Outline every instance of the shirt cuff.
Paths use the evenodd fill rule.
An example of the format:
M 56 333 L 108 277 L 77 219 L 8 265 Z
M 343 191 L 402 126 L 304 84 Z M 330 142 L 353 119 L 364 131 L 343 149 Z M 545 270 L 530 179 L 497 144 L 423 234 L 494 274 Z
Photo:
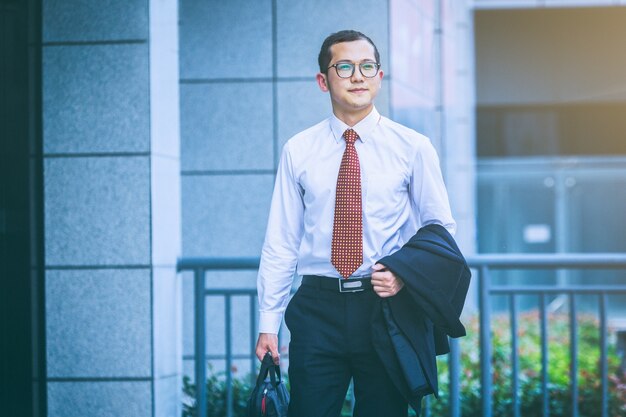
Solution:
M 261 311 L 259 317 L 259 333 L 263 333 L 278 334 L 281 325 L 283 313 L 269 312 L 265 312 Z

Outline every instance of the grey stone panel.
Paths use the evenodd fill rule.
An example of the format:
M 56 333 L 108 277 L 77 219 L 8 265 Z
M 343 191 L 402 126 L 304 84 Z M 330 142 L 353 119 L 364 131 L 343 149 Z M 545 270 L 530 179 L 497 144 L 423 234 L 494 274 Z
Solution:
M 226 302 L 226 297 L 217 295 L 215 296 L 206 296 L 205 309 L 206 307 L 206 340 L 207 354 L 212 355 L 226 355 L 226 314 L 225 310 Z M 231 343 L 232 353 L 236 355 L 249 355 L 251 351 L 250 318 L 250 297 L 244 296 L 231 296 Z M 194 353 L 193 338 L 191 346 L 187 346 L 186 354 L 193 355 Z M 228 287 L 227 283 L 222 287 Z M 253 340 L 256 342 L 256 335 Z
M 150 260 L 150 208 L 149 157 L 73 157 L 69 158 L 48 158 L 44 161 L 45 227 L 46 265 L 125 265 L 148 264 Z
M 106 152 L 149 152 L 150 141 L 149 120 L 149 69 L 147 44 L 115 45 L 56 46 L 43 48 L 43 103 L 44 149 L 46 153 Z
M 220 270 L 216 271 L 206 271 L 206 288 L 224 288 L 224 284 L 227 283 L 229 288 L 254 289 L 256 290 L 256 286 L 257 270 L 239 270 L 225 271 Z M 251 256 L 256 257 L 260 257 L 260 250 L 259 253 Z
M 222 1 L 198 0 L 181 2 L 180 11 L 181 22 L 180 29 L 180 65 L 181 79 L 198 78 L 235 78 L 272 77 L 272 2 L 268 0 L 248 0 Z
M 180 277 L 176 273 L 174 268 L 157 268 L 153 269 L 152 283 L 153 287 L 153 312 L 154 324 L 153 329 L 154 351 L 154 377 L 159 378 L 180 373 L 181 371 L 179 362 L 182 358 L 182 347 L 181 330 L 182 308 L 181 304 L 182 296 Z
M 223 175 L 201 176 L 182 176 L 183 202 L 183 256 L 205 256 L 236 257 L 259 256 L 265 232 L 274 180 L 273 175 Z
M 190 272 L 186 272 L 181 275 L 182 285 L 182 313 L 183 317 L 182 322 L 182 333 L 183 355 L 194 355 L 195 325 L 195 309 L 194 286 L 194 275 Z M 184 360 L 183 366 L 185 367 L 186 365 Z
M 297 133 L 316 124 L 321 121 L 329 117 L 332 113 L 331 103 L 329 94 L 321 92 L 313 76 L 310 81 L 284 82 L 279 82 L 277 91 L 278 93 L 277 101 L 278 105 L 278 129 L 279 151 L 287 140 Z
M 146 269 L 134 270 L 54 270 L 46 272 L 46 310 L 47 368 L 49 377 L 149 377 L 151 373 L 151 355 L 150 271 Z
M 225 300 L 223 296 L 208 296 L 205 298 L 206 326 L 206 353 L 209 355 L 224 355 L 226 350 L 225 335 L 226 325 L 225 318 Z
M 250 314 L 250 296 L 244 295 L 232 298 L 232 346 L 234 354 L 250 354 L 251 342 L 256 343 L 256 335 L 258 320 L 258 304 L 256 294 L 252 297 L 254 317 L 253 322 L 255 335 L 251 341 Z M 183 281 L 183 347 L 184 355 L 194 355 L 194 282 L 191 274 L 185 274 Z M 238 276 L 237 271 L 219 272 L 206 273 L 206 288 L 242 288 L 256 290 L 256 271 L 242 272 Z M 208 323 L 207 334 L 211 334 L 207 339 L 207 343 L 214 345 L 216 340 L 223 339 L 225 335 L 225 328 L 223 323 L 225 319 L 225 307 L 223 297 L 208 297 L 206 306 L 208 319 L 218 323 Z M 284 325 L 281 331 L 282 345 L 285 352 L 289 337 L 288 329 Z M 211 353 L 221 355 L 225 354 L 225 344 L 218 344 Z M 294 277 L 294 289 L 299 285 L 300 277 Z M 249 275 L 245 278 L 243 274 Z
M 231 314 L 232 319 L 231 323 L 232 329 L 232 347 L 234 354 L 240 354 L 249 355 L 251 351 L 251 344 L 256 342 L 256 334 L 252 341 L 251 339 L 250 324 L 250 296 L 239 296 L 235 297 L 232 297 L 231 304 L 232 309 Z M 255 311 L 257 308 L 255 303 L 255 305 Z
M 246 358 L 244 359 L 233 359 L 231 368 L 233 379 L 237 379 L 249 383 L 253 383 L 250 372 L 251 367 L 251 363 L 250 359 Z M 208 361 L 207 370 L 207 376 L 216 375 L 220 378 L 223 378 L 226 370 L 226 363 L 224 359 L 212 359 Z M 287 373 L 288 364 L 288 360 L 284 353 L 281 356 L 281 369 L 285 378 Z M 188 361 L 186 368 L 189 373 L 185 374 L 194 380 L 194 361 Z M 255 359 L 254 374 L 254 381 L 256 378 L 260 363 L 257 359 Z
M 249 83 L 226 83 L 181 85 L 181 106 L 182 166 L 183 170 L 231 170 L 254 169 L 273 169 L 273 111 L 272 84 L 268 82 L 251 82 Z
M 166 378 L 159 379 L 155 381 L 155 410 L 154 417 L 174 417 L 181 416 L 182 410 L 181 399 L 178 393 L 181 391 L 182 383 L 182 376 L 178 375 L 174 375 Z
M 185 273 L 183 276 L 183 331 L 183 349 L 184 355 L 194 355 L 194 279 L 192 273 Z M 256 290 L 256 282 L 257 270 L 253 271 L 212 271 L 206 272 L 206 288 L 234 288 L 251 289 Z M 244 316 L 236 319 L 246 320 L 241 331 L 245 334 L 248 341 L 243 344 L 248 343 L 249 339 L 247 335 L 250 331 L 249 326 L 249 318 L 250 311 L 248 307 L 250 301 L 247 297 L 240 308 Z M 258 317 L 258 304 L 254 296 L 255 305 L 254 309 L 255 315 L 255 319 L 254 324 L 256 328 Z M 223 317 L 224 314 L 223 305 L 215 308 L 215 313 Z
M 371 38 L 376 45 L 380 53 L 383 66 L 388 64 L 388 6 L 387 1 L 372 0 L 363 0 L 356 6 L 354 2 L 346 1 L 339 2 L 331 0 L 324 0 L 312 2 L 295 2 L 287 0 L 277 0 L 277 43 L 278 73 L 279 77 L 307 77 L 314 76 L 319 70 L 317 59 L 323 40 L 330 34 L 345 29 L 354 29 L 362 32 Z
M 152 416 L 152 402 L 151 383 L 147 381 L 130 382 L 126 381 L 109 381 L 105 382 L 48 382 L 48 417 L 148 417 Z
M 148 35 L 148 1 L 142 0 L 89 0 L 85 1 L 47 0 L 43 2 L 43 42 L 78 41 L 102 41 L 111 40 L 146 39 Z
M 183 362 L 183 376 L 185 376 L 189 377 L 192 383 L 195 382 L 195 361 L 192 359 L 185 359 Z
M 153 154 L 151 158 L 151 224 L 152 242 L 151 246 L 153 266 L 161 266 L 174 267 L 182 252 L 181 199 L 180 162 L 176 159 Z

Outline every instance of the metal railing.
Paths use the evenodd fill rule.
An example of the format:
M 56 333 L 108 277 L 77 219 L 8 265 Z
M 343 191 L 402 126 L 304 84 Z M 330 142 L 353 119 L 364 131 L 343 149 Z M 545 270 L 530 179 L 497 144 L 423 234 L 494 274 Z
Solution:
M 600 347 L 601 407 L 598 416 L 608 417 L 608 376 L 607 343 L 607 295 L 626 294 L 626 285 L 565 285 L 561 286 L 529 285 L 492 285 L 490 278 L 491 270 L 499 269 L 626 269 L 626 254 L 538 254 L 536 255 L 480 255 L 468 259 L 468 265 L 478 270 L 480 329 L 480 345 L 482 413 L 484 417 L 491 417 L 492 413 L 491 330 L 491 307 L 490 300 L 492 295 L 507 295 L 509 299 L 509 310 L 511 326 L 511 359 L 512 373 L 511 377 L 513 413 L 515 417 L 520 416 L 520 405 L 518 389 L 519 373 L 517 302 L 517 298 L 523 294 L 539 296 L 541 357 L 542 416 L 549 417 L 548 362 L 547 294 L 566 294 L 569 302 L 570 372 L 572 417 L 578 416 L 578 410 L 577 329 L 575 296 L 579 294 L 594 294 L 599 297 L 600 333 Z
M 206 369 L 205 360 L 198 361 L 197 358 L 206 358 L 206 316 L 205 297 L 213 295 L 223 295 L 225 299 L 225 332 L 226 386 L 226 417 L 233 417 L 232 364 L 232 335 L 231 312 L 231 300 L 234 295 L 248 295 L 250 302 L 250 313 L 251 369 L 255 369 L 255 353 L 256 339 L 255 324 L 256 320 L 255 309 L 255 303 L 256 289 L 206 289 L 205 272 L 219 270 L 254 270 L 258 269 L 260 258 L 183 258 L 178 261 L 177 268 L 178 272 L 187 271 L 194 271 L 194 325 L 195 335 L 194 346 L 196 393 L 196 415 L 200 417 L 208 416 L 206 400 L 207 396 L 205 384 L 198 381 L 206 381 Z
M 486 417 L 492 416 L 491 328 L 491 295 L 506 295 L 509 299 L 509 312 L 511 327 L 511 391 L 513 412 L 516 417 L 520 415 L 520 405 L 518 389 L 519 371 L 518 338 L 518 297 L 522 295 L 535 295 L 539 297 L 541 348 L 541 375 L 543 416 L 548 417 L 549 413 L 547 326 L 547 296 L 555 294 L 567 296 L 569 300 L 570 354 L 573 359 L 577 357 L 576 319 L 577 309 L 575 296 L 579 294 L 596 294 L 599 298 L 600 312 L 601 410 L 599 416 L 608 417 L 607 300 L 609 295 L 626 294 L 626 285 L 573 285 L 557 286 L 535 285 L 492 285 L 489 274 L 494 270 L 533 269 L 626 269 L 626 254 L 499 254 L 471 256 L 467 258 L 468 265 L 475 271 L 473 280 L 478 280 L 480 328 L 479 343 L 480 347 L 482 414 Z M 252 371 L 256 366 L 255 348 L 256 340 L 256 289 L 206 288 L 205 271 L 226 270 L 257 270 L 259 265 L 259 258 L 184 258 L 179 260 L 177 267 L 179 272 L 192 271 L 194 276 L 195 322 L 195 339 L 194 358 L 206 358 L 206 320 L 205 297 L 219 295 L 225 297 L 225 350 L 226 370 L 226 416 L 233 417 L 233 390 L 231 369 L 233 357 L 232 346 L 231 302 L 233 296 L 247 295 L 250 301 L 250 358 Z M 450 416 L 457 417 L 461 416 L 460 397 L 460 348 L 457 340 L 451 339 L 451 351 L 449 355 L 449 380 Z M 197 416 L 207 416 L 206 385 L 197 381 L 206 381 L 206 362 L 195 360 L 196 400 Z M 570 360 L 570 369 L 573 417 L 577 416 L 577 398 L 578 376 L 576 360 Z

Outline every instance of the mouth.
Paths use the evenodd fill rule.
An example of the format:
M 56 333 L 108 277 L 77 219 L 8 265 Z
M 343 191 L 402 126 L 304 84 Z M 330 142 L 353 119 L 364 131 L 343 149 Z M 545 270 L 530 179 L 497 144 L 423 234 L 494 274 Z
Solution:
M 362 88 L 357 88 L 355 89 L 350 89 L 348 90 L 349 92 L 358 94 L 363 93 L 368 91 L 368 89 Z

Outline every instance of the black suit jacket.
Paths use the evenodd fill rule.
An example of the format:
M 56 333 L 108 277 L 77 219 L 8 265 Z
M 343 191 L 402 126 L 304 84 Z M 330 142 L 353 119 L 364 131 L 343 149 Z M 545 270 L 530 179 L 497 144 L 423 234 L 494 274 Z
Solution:
M 399 251 L 378 261 L 403 280 L 405 286 L 396 296 L 379 300 L 373 315 L 372 333 L 374 346 L 392 380 L 418 414 L 420 410 L 422 397 L 432 393 L 437 396 L 437 378 L 436 355 L 450 352 L 447 337 L 460 337 L 466 334 L 460 318 L 470 282 L 471 274 L 465 260 L 453 238 L 443 226 L 429 225 L 420 229 Z

